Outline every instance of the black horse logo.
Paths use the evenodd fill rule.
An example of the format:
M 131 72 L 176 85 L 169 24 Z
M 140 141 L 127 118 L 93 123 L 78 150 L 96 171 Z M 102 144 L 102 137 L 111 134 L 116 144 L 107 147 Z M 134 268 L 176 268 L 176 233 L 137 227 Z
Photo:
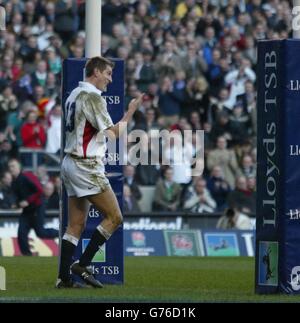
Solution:
M 222 239 L 220 243 L 220 244 L 214 246 L 213 248 L 214 250 L 227 249 L 229 246 L 228 241 L 224 239 Z
M 267 270 L 265 279 L 268 280 L 273 277 L 274 277 L 273 274 L 273 270 L 271 269 L 270 258 L 271 251 L 270 247 L 269 247 L 266 254 L 264 255 L 262 259 L 263 263 L 266 267 Z

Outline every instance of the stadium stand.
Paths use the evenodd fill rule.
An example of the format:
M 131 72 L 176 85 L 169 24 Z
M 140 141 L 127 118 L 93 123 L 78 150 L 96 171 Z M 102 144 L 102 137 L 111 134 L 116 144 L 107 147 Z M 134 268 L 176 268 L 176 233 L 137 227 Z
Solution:
M 209 182 L 208 191 L 222 208 L 228 206 L 228 196 L 233 189 L 241 170 L 246 177 L 251 178 L 244 189 L 245 196 L 252 196 L 255 191 L 256 135 L 256 94 L 255 90 L 256 44 L 259 39 L 271 39 L 286 38 L 291 31 L 291 1 L 263 0 L 103 0 L 102 25 L 102 55 L 108 57 L 118 57 L 126 60 L 126 103 L 141 91 L 146 91 L 145 99 L 130 128 L 148 130 L 152 129 L 205 130 L 205 168 L 202 177 Z M 0 0 L 0 4 L 6 9 L 6 31 L 0 31 L 0 173 L 7 171 L 7 162 L 12 156 L 21 158 L 24 166 L 36 172 L 39 165 L 46 165 L 49 181 L 54 181 L 58 171 L 59 149 L 56 144 L 60 139 L 60 89 L 62 60 L 67 57 L 83 58 L 85 41 L 84 24 L 84 0 L 13 0 Z M 135 179 L 141 190 L 142 196 L 139 202 L 142 212 L 151 212 L 154 187 L 162 172 L 162 165 L 136 173 Z M 212 169 L 218 165 L 230 186 L 222 194 L 220 203 L 219 181 L 212 178 Z M 178 179 L 178 183 L 182 186 L 182 204 L 194 183 L 191 179 L 185 183 Z M 224 161 L 218 149 L 226 149 L 226 154 L 235 160 L 235 170 L 230 169 L 230 162 Z M 220 137 L 225 138 L 226 147 L 220 148 L 216 144 Z M 251 165 L 251 172 L 245 168 L 244 156 L 247 156 L 247 163 Z

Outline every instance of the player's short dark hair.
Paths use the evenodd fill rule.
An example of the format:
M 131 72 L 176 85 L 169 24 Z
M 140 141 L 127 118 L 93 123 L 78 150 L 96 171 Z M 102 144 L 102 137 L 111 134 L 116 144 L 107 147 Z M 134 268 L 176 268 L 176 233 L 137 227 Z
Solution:
M 114 68 L 115 64 L 110 60 L 100 56 L 96 56 L 91 58 L 87 61 L 87 62 L 85 66 L 85 71 L 86 77 L 89 77 L 93 75 L 94 71 L 95 68 L 100 70 L 100 72 L 103 72 L 105 70 L 107 66 L 111 66 L 109 67 Z

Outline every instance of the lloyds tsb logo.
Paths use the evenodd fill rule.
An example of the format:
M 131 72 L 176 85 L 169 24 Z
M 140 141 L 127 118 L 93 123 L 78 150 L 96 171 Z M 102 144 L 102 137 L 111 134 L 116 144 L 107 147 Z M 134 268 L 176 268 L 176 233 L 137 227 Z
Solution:
M 0 291 L 2 290 L 6 290 L 6 273 L 4 268 L 0 266 Z

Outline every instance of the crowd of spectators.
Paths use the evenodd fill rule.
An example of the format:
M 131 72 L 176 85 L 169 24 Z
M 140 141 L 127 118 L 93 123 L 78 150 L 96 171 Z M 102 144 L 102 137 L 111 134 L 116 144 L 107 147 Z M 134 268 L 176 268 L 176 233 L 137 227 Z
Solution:
M 129 129 L 153 130 L 151 129 L 205 130 L 205 149 L 204 172 L 202 176 L 193 177 L 187 172 L 159 165 L 140 165 L 135 168 L 128 167 L 126 174 L 125 198 L 127 211 L 138 209 L 137 201 L 141 198 L 140 185 L 152 185 L 156 187 L 153 209 L 171 211 L 182 209 L 194 212 L 221 212 L 227 207 L 236 208 L 244 212 L 255 213 L 256 141 L 256 50 L 258 40 L 288 38 L 291 28 L 291 1 L 277 0 L 102 0 L 102 55 L 106 57 L 117 57 L 125 60 L 126 67 L 125 102 L 145 91 L 144 101 Z M 0 202 L 4 200 L 14 207 L 14 198 L 5 198 L 10 181 L 7 165 L 9 158 L 18 157 L 20 146 L 34 149 L 41 148 L 56 155 L 60 148 L 61 103 L 60 98 L 62 59 L 69 57 L 84 58 L 85 34 L 84 30 L 85 0 L 0 0 L 6 11 L 6 31 L 0 31 L 0 171 L 1 175 Z M 48 201 L 51 205 L 57 203 L 51 196 L 57 192 L 57 178 L 50 178 L 43 183 Z M 145 148 L 151 150 L 151 144 Z

